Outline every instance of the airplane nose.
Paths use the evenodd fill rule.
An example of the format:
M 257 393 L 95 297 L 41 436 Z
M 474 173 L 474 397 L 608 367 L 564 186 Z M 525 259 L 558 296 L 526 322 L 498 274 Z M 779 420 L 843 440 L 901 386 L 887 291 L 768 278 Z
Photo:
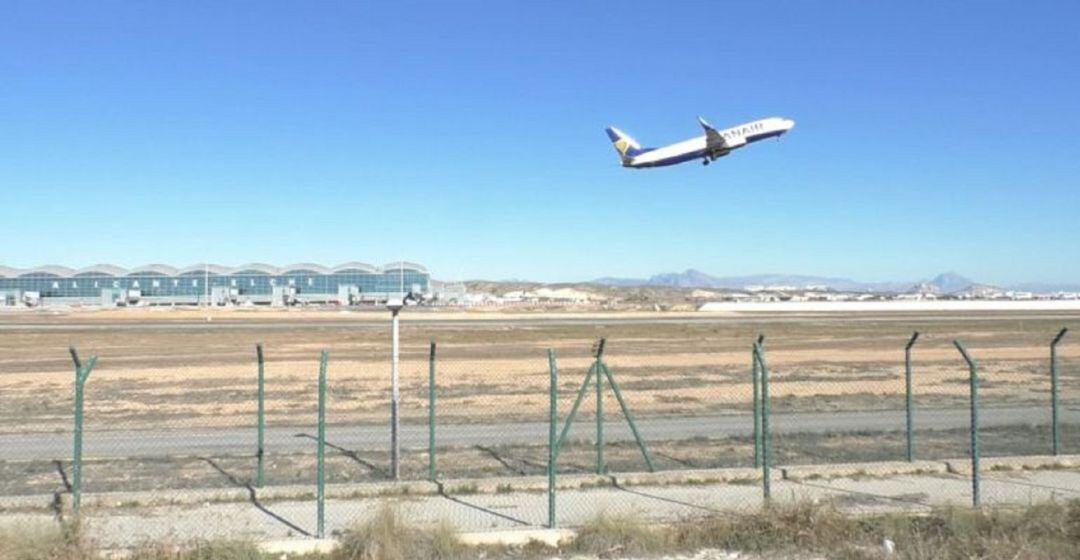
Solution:
M 784 119 L 784 123 L 785 127 L 787 130 L 791 130 L 795 125 L 795 121 L 791 119 Z

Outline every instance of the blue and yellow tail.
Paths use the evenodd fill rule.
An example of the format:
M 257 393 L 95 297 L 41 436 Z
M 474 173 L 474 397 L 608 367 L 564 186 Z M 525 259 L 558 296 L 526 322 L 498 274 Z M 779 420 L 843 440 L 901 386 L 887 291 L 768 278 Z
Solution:
M 605 131 L 624 162 L 646 151 L 642 148 L 640 144 L 631 137 L 615 127 L 607 127 Z

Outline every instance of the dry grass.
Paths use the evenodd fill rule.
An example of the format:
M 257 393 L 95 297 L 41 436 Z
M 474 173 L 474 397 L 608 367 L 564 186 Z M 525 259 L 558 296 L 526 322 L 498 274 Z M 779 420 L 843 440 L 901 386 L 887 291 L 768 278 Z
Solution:
M 986 512 L 974 512 L 970 510 L 944 510 L 928 517 L 889 516 L 864 525 L 864 530 L 878 537 L 893 539 L 901 557 L 920 560 L 933 558 L 1038 559 L 1080 558 L 1080 499 L 1064 504 L 1045 504 L 1031 507 L 1021 511 L 993 510 Z
M 79 523 L 34 523 L 20 523 L 0 527 L 0 560 L 102 560 L 112 556 L 94 546 L 85 529 Z M 218 540 L 214 541 L 197 541 L 182 543 L 144 543 L 125 553 L 122 557 L 132 560 L 262 560 L 267 558 L 251 542 Z
M 711 548 L 756 553 L 766 556 L 801 556 L 808 553 L 829 558 L 871 559 L 899 558 L 915 560 L 942 559 L 1051 559 L 1080 558 L 1080 499 L 1065 504 L 1049 503 L 1018 510 L 976 510 L 956 508 L 938 510 L 926 515 L 890 514 L 861 517 L 843 513 L 831 507 L 805 503 L 790 506 L 769 508 L 757 513 L 703 518 L 658 528 L 639 518 L 601 516 L 585 524 L 579 536 L 569 547 L 570 551 L 614 557 Z M 889 554 L 883 545 L 886 539 L 894 543 L 896 552 Z
M 660 525 L 634 515 L 601 515 L 585 523 L 574 540 L 557 551 L 536 546 L 517 548 L 474 548 L 464 545 L 448 523 L 424 529 L 408 524 L 393 506 L 386 505 L 371 520 L 343 534 L 340 547 L 331 554 L 304 557 L 313 560 L 452 560 L 472 558 L 549 558 L 556 554 L 581 554 L 611 558 L 639 557 L 707 549 L 720 549 L 769 557 L 820 557 L 857 560 L 888 559 L 930 560 L 935 559 L 1042 560 L 1080 558 L 1080 499 L 1065 503 L 1048 503 L 1020 509 L 975 510 L 964 508 L 939 509 L 926 514 L 898 513 L 863 516 L 848 515 L 833 507 L 810 503 L 768 508 L 756 513 L 695 518 L 671 525 Z M 105 557 L 97 551 L 77 525 L 23 524 L 0 528 L 0 560 L 99 560 Z M 251 543 L 227 541 L 207 541 L 177 544 L 166 543 L 139 545 L 125 557 L 139 560 L 269 560 Z M 896 545 L 893 553 L 886 552 L 883 542 L 887 539 Z
M 672 548 L 671 532 L 650 524 L 639 516 L 628 514 L 601 514 L 585 523 L 579 530 L 577 536 L 568 548 L 575 552 L 599 555 L 609 558 L 630 554 L 637 555 L 655 553 Z
M 950 399 L 964 394 L 966 378 L 950 339 L 958 335 L 969 341 L 984 367 L 984 399 L 1006 402 L 1044 402 L 1046 343 L 1070 315 L 986 314 L 971 317 L 919 316 L 741 319 L 730 323 L 664 322 L 679 316 L 653 315 L 657 323 L 541 324 L 515 321 L 515 315 L 501 315 L 499 323 L 407 322 L 403 332 L 402 362 L 403 418 L 425 419 L 427 341 L 439 341 L 440 420 L 449 421 L 535 420 L 545 415 L 547 372 L 544 348 L 555 347 L 569 392 L 590 363 L 588 348 L 599 335 L 609 337 L 609 360 L 637 414 L 705 414 L 740 407 L 749 400 L 748 345 L 757 332 L 766 332 L 777 407 L 786 399 L 809 407 L 864 406 L 867 395 L 898 405 L 902 389 L 902 345 L 913 328 L 924 332 L 916 352 L 919 399 Z M 254 414 L 254 343 L 261 340 L 266 346 L 267 404 L 271 422 L 294 426 L 309 422 L 317 353 L 324 346 L 332 349 L 330 415 L 333 422 L 381 423 L 385 414 L 386 334 L 383 325 L 318 321 L 282 328 L 278 321 L 305 315 L 233 313 L 226 330 L 216 324 L 171 326 L 169 313 L 147 312 L 148 329 L 78 329 L 86 318 L 122 324 L 136 315 L 93 314 L 34 319 L 48 330 L 31 325 L 7 330 L 0 344 L 0 431 L 8 433 L 70 429 L 71 366 L 66 347 L 75 343 L 84 354 L 97 353 L 101 359 L 87 389 L 89 429 L 249 425 Z M 1066 344 L 1061 349 L 1065 390 L 1077 386 L 1067 362 L 1080 359 L 1080 345 Z M 347 320 L 333 312 L 320 317 Z
M 97 558 L 96 552 L 78 524 L 18 523 L 0 527 L 0 560 L 49 560 L 53 559 L 92 560 Z
M 126 557 L 130 560 L 263 560 L 270 557 L 262 553 L 253 543 L 239 541 L 203 541 L 178 545 L 163 543 L 146 543 L 136 548 Z
M 411 526 L 405 523 L 394 506 L 386 504 L 371 520 L 345 533 L 341 539 L 341 546 L 332 554 L 332 560 L 445 560 L 474 557 L 475 551 L 470 554 L 469 549 L 460 542 L 454 528 L 445 522 L 427 530 Z

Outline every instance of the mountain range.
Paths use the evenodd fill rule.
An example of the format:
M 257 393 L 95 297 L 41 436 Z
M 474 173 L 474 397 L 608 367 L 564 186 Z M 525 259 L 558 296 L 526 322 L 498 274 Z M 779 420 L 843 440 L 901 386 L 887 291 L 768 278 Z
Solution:
M 931 279 L 900 282 L 862 282 L 846 278 L 785 274 L 762 274 L 742 276 L 718 277 L 693 269 L 689 269 L 683 272 L 657 274 L 647 278 L 625 278 L 607 277 L 596 279 L 595 283 L 616 286 L 656 286 L 743 289 L 752 286 L 790 286 L 800 289 L 819 287 L 842 291 L 906 292 L 915 290 L 934 291 L 940 293 L 955 293 L 980 284 L 961 275 L 951 272 L 942 273 Z

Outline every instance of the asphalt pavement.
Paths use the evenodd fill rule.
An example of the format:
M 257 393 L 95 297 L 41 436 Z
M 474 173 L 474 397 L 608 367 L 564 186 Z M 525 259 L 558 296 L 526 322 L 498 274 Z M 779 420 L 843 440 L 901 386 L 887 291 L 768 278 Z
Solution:
M 229 455 L 252 450 L 256 437 L 255 427 L 206 427 L 144 430 L 98 429 L 91 424 L 87 426 L 84 437 L 84 455 L 89 458 L 108 458 L 212 455 Z M 773 433 L 885 432 L 904 430 L 903 410 L 876 411 L 774 413 L 769 419 Z M 699 437 L 718 437 L 748 435 L 752 433 L 752 416 L 746 415 L 638 418 L 638 426 L 644 438 L 650 441 L 678 440 Z M 542 421 L 521 423 L 465 424 L 437 425 L 438 446 L 509 445 L 546 445 L 548 425 Z M 49 460 L 70 458 L 72 451 L 71 433 L 0 434 L 0 460 Z M 333 425 L 327 427 L 327 442 L 352 450 L 381 450 L 387 447 L 390 426 L 356 425 Z M 983 408 L 980 412 L 980 424 L 983 428 L 1012 425 L 1045 425 L 1050 423 L 1049 410 L 1044 407 Z M 277 453 L 308 452 L 314 448 L 312 439 L 297 434 L 315 434 L 314 426 L 267 426 L 265 433 L 265 446 Z M 942 430 L 969 427 L 970 414 L 967 409 L 923 409 L 915 412 L 915 428 Z M 402 447 L 426 448 L 428 437 L 427 425 L 403 424 L 401 432 Z M 627 424 L 612 418 L 604 426 L 607 441 L 623 441 L 633 438 Z M 592 420 L 581 419 L 570 433 L 570 439 L 587 439 L 591 437 Z M 1062 408 L 1062 423 L 1080 423 L 1080 410 Z

